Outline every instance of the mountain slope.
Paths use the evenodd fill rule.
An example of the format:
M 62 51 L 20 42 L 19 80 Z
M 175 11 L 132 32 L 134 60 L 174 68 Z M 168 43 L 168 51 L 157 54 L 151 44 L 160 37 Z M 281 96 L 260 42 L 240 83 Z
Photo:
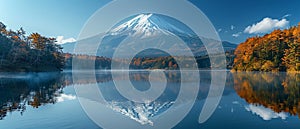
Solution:
M 66 53 L 71 53 L 71 55 L 74 51 L 75 46 L 76 42 L 68 42 L 70 43 L 66 43 L 61 45 L 63 48 L 63 52 Z M 237 48 L 238 44 L 233 43 L 226 41 L 222 41 L 222 44 L 225 52 L 226 51 L 235 50 Z M 204 47 L 203 49 L 205 49 Z
M 182 41 L 186 43 L 186 44 L 195 56 L 201 56 L 207 54 L 205 47 L 202 40 L 189 28 L 184 24 L 172 18 L 163 15 L 153 14 L 141 14 L 125 19 L 117 24 L 109 31 L 107 33 L 92 37 L 81 42 L 87 43 L 87 47 L 91 44 L 99 39 L 103 36 L 104 37 L 98 50 L 97 55 L 100 56 L 111 57 L 120 43 L 126 39 L 131 39 L 127 42 L 141 42 L 141 45 L 145 41 L 152 41 L 148 43 L 153 43 L 162 45 L 168 43 L 177 42 L 179 41 L 171 40 L 163 41 L 167 36 L 175 36 L 179 37 Z M 162 56 L 168 56 L 164 54 L 166 53 L 161 53 L 153 50 L 149 50 L 144 53 L 139 55 L 144 56 L 149 56 L 153 57 Z M 223 42 L 224 47 L 225 51 L 235 49 L 237 45 L 227 42 Z M 177 49 L 172 50 L 175 53 L 186 53 L 190 50 L 184 50 L 182 46 L 177 46 Z M 64 52 L 71 52 L 74 45 L 68 44 L 64 44 Z M 140 47 L 137 45 L 129 45 L 125 46 L 131 49 L 134 49 Z M 206 42 L 214 42 L 216 41 L 207 38 Z M 126 53 L 123 54 L 126 56 Z M 86 48 L 88 52 L 88 48 Z
M 190 35 L 194 33 L 189 29 L 182 23 L 171 18 L 162 15 L 154 14 L 141 14 L 136 16 L 130 20 L 126 19 L 120 22 L 122 24 L 116 24 L 118 25 L 114 26 L 112 30 L 107 33 L 110 35 L 124 35 L 137 36 L 143 38 L 148 37 L 152 37 L 157 36 L 162 33 L 166 34 L 170 34 L 173 33 L 177 34 L 182 33 L 180 34 Z

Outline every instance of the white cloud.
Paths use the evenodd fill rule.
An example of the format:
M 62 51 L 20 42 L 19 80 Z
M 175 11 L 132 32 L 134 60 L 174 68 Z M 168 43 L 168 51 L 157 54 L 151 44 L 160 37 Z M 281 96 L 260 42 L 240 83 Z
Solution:
M 240 36 L 242 33 L 240 32 L 236 33 L 231 35 L 236 38 Z
M 284 120 L 288 117 L 287 113 L 282 112 L 278 113 L 277 113 L 272 110 L 268 108 L 266 108 L 262 106 L 257 106 L 250 104 L 249 106 L 245 106 L 245 109 L 250 112 L 251 112 L 256 115 L 260 116 L 263 120 L 270 120 L 276 118 L 280 118 Z
M 76 98 L 76 96 L 72 95 L 62 94 L 58 97 L 56 97 L 57 101 L 58 102 L 63 102 L 69 100 L 75 100 Z
M 235 26 L 231 25 L 231 30 L 234 30 L 235 28 Z
M 262 33 L 266 33 L 271 31 L 275 29 L 279 29 L 286 28 L 289 26 L 289 21 L 288 21 L 284 18 L 280 20 L 276 19 L 274 19 L 266 17 L 267 18 L 265 18 L 261 21 L 257 23 L 247 27 L 244 31 L 244 33 L 255 34 Z
M 291 16 L 291 14 L 287 14 L 282 17 L 283 19 Z
M 218 32 L 221 32 L 222 31 L 221 27 L 219 30 L 218 28 Z
M 70 38 L 64 39 L 64 36 L 57 36 L 57 39 L 56 37 L 57 42 L 56 43 L 58 44 L 62 44 L 70 42 L 74 42 L 77 40 L 74 38 Z

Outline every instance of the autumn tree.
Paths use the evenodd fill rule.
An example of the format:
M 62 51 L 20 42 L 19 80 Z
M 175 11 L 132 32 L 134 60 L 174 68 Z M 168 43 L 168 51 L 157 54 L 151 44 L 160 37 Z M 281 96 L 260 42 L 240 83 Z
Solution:
M 300 71 L 300 53 L 299 55 L 300 47 L 300 24 L 296 27 L 292 27 L 288 29 L 282 30 L 275 30 L 269 34 L 267 34 L 261 37 L 256 37 L 248 38 L 245 42 L 240 44 L 237 48 L 234 53 L 236 57 L 234 60 L 234 65 L 233 69 L 239 71 Z
M 0 33 L 2 34 L 6 34 L 6 25 L 4 25 L 1 21 L 0 24 Z
M 47 39 L 46 38 L 41 36 L 40 34 L 36 33 L 32 33 L 29 37 L 30 41 L 31 39 L 31 44 L 33 48 L 40 50 L 43 50 L 44 49 L 46 45 L 46 41 Z
M 61 70 L 63 67 L 65 62 L 64 57 L 62 51 L 62 46 L 55 44 L 56 40 L 55 38 L 50 38 L 43 36 L 38 33 L 33 33 L 27 37 L 25 31 L 22 27 L 18 31 L 6 30 L 6 26 L 0 22 L 0 28 L 1 32 L 0 39 L 0 71 L 54 71 Z

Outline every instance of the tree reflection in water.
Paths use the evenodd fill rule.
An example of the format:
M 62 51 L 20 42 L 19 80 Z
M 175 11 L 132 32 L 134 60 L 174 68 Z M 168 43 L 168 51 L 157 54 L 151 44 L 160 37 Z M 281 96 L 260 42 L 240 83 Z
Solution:
M 238 95 L 249 103 L 256 105 L 262 105 L 265 107 L 269 108 L 278 113 L 281 112 L 287 112 L 293 115 L 298 115 L 300 119 L 300 74 L 274 73 L 237 72 L 239 73 L 228 74 L 225 91 L 223 95 L 226 95 L 230 93 L 233 85 Z M 6 116 L 8 112 L 18 111 L 22 114 L 26 110 L 26 106 L 30 106 L 37 108 L 43 105 L 52 103 L 53 104 L 59 101 L 58 98 L 62 94 L 64 86 L 72 85 L 72 76 L 71 72 L 64 72 L 62 73 L 43 73 L 21 74 L 0 74 L 0 120 Z M 162 102 L 170 102 L 175 100 L 180 89 L 179 83 L 180 83 L 180 74 L 177 72 L 165 72 L 168 79 L 168 83 L 172 84 L 172 86 L 168 86 L 164 94 L 158 100 Z M 143 90 L 148 89 L 140 86 L 146 86 L 151 84 L 145 84 L 148 80 L 149 72 L 130 72 L 130 78 L 132 82 L 137 89 Z M 210 72 L 200 72 L 201 76 L 201 87 L 199 90 L 198 100 L 202 100 L 206 98 L 209 90 L 211 78 L 210 76 Z M 108 101 L 116 102 L 118 99 L 117 89 L 109 86 L 104 86 L 99 88 L 104 91 L 103 94 Z M 106 85 L 110 85 L 110 83 L 105 83 L 113 80 L 110 72 L 96 72 L 97 83 Z M 82 78 L 76 82 L 84 85 L 86 84 L 95 83 L 89 74 L 82 72 Z M 114 79 L 120 80 L 127 79 L 122 76 L 118 76 Z M 190 77 L 191 80 L 186 80 L 193 82 L 194 77 Z
M 21 115 L 22 115 L 28 105 L 33 106 L 31 107 L 37 108 L 42 105 L 50 103 L 56 103 L 56 97 L 62 93 L 62 89 L 68 82 L 63 81 L 65 80 L 62 74 L 58 73 L 45 73 L 17 74 L 13 74 L 9 73 L 5 74 L 2 73 L 0 79 L 0 120 L 6 116 L 8 112 L 16 111 L 20 111 Z
M 300 74 L 294 73 L 271 73 L 241 72 L 233 73 L 234 81 L 234 88 L 239 96 L 245 99 L 248 103 L 258 105 L 262 105 L 265 107 L 269 108 L 278 113 L 282 112 L 286 112 L 292 115 L 297 115 L 300 119 Z

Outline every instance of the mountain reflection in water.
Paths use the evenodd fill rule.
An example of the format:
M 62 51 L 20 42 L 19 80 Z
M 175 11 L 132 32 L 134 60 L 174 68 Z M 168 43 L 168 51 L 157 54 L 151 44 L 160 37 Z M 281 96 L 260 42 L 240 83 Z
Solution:
M 237 73 L 228 73 L 225 90 L 223 96 L 236 93 L 236 94 L 247 102 L 250 106 L 245 106 L 245 110 L 250 111 L 254 114 L 260 115 L 264 120 L 268 120 L 279 117 L 284 119 L 289 115 L 288 114 L 300 117 L 300 86 L 299 82 L 300 74 L 273 73 L 239 72 Z M 62 73 L 49 73 L 11 74 L 1 73 L 0 76 L 0 118 L 1 120 L 5 118 L 9 112 L 20 112 L 21 114 L 25 111 L 27 106 L 31 106 L 36 108 L 48 104 L 55 104 L 59 102 L 62 102 L 67 99 L 76 99 L 76 95 L 67 95 L 63 93 L 63 89 L 67 86 L 73 86 L 72 76 L 72 72 L 64 72 Z M 112 74 L 108 71 L 96 71 L 96 83 L 86 71 L 81 73 L 82 77 L 75 82 L 80 85 L 85 85 L 97 83 L 105 99 L 108 103 L 107 107 L 143 125 L 146 124 L 153 124 L 152 118 L 156 117 L 171 107 L 176 99 L 180 89 L 180 72 L 176 71 L 164 71 L 167 79 L 167 86 L 163 94 L 156 100 L 152 102 L 144 104 L 136 103 L 128 100 L 121 95 L 116 88 L 112 80 Z M 148 71 L 132 71 L 129 76 L 135 88 L 142 91 L 146 90 L 150 87 Z M 197 101 L 201 101 L 206 98 L 210 87 L 211 77 L 210 71 L 200 71 L 200 87 L 197 99 Z M 260 112 L 267 112 L 272 114 L 272 117 L 261 115 Z M 122 80 L 127 79 L 122 76 L 116 76 L 116 80 Z M 191 76 L 188 81 L 194 82 L 196 80 Z

